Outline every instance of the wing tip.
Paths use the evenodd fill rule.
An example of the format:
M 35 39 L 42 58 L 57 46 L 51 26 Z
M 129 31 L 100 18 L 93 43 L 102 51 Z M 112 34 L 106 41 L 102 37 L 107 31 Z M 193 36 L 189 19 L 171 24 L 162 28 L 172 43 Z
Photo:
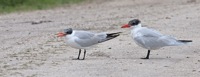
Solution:
M 177 41 L 184 42 L 192 42 L 192 40 L 179 40 Z

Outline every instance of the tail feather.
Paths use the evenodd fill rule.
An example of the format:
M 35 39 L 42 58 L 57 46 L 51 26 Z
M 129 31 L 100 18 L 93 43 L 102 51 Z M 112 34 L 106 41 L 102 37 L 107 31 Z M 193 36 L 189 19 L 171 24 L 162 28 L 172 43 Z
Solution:
M 120 35 L 120 33 L 123 33 L 121 32 L 117 32 L 115 33 L 111 33 L 107 34 L 106 40 L 103 41 L 105 41 L 110 40 Z

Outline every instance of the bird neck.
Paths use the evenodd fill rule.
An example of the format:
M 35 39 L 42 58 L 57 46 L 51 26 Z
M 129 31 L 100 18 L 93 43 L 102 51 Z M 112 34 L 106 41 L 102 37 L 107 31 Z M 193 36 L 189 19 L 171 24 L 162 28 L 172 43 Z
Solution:
M 135 26 L 137 28 L 142 27 L 142 26 L 139 22 L 139 24 Z

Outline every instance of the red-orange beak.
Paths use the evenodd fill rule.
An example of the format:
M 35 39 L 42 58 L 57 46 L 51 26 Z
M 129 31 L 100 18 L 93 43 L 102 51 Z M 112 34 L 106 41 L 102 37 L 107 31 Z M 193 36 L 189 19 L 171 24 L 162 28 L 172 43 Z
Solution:
M 57 33 L 57 37 L 61 37 L 66 36 L 66 34 L 62 32 L 58 32 L 60 33 Z
M 122 28 L 130 28 L 130 25 L 126 24 L 121 27 Z

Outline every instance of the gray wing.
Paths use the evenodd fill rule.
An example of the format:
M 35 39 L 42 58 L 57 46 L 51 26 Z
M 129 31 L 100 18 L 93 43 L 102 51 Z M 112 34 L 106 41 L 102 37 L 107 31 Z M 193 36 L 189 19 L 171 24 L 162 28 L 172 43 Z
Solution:
M 82 32 L 79 34 L 77 32 L 76 36 L 79 38 L 75 39 L 75 42 L 82 46 L 83 47 L 87 47 L 93 45 L 94 45 L 101 42 L 102 40 L 106 39 L 106 35 L 107 37 L 106 33 L 99 33 L 95 34 L 90 32 L 84 32 L 86 31 Z
M 185 44 L 178 41 L 177 40 L 177 39 L 171 36 L 163 36 L 159 38 L 159 41 L 163 43 L 168 46 L 175 46 L 179 45 L 183 45 Z
M 163 36 L 162 34 L 152 29 L 144 28 L 143 28 L 141 29 L 137 32 L 138 36 L 134 37 L 134 39 L 138 45 L 148 49 L 156 49 L 163 46 L 163 44 L 158 42 L 160 41 L 158 39 Z
M 177 40 L 175 38 L 168 35 L 164 35 L 155 30 L 146 28 L 143 28 L 143 32 L 142 30 L 140 31 L 143 35 L 142 38 L 143 36 L 143 40 L 146 40 L 144 41 L 149 43 L 147 44 L 151 44 L 147 46 L 156 47 L 171 46 L 176 45 L 183 45 L 181 43 L 177 42 Z
M 81 39 L 90 39 L 95 36 L 95 33 L 94 33 L 87 31 L 75 31 L 74 36 L 75 36 Z
M 142 33 L 142 36 L 147 37 L 160 37 L 164 35 L 159 32 L 153 29 L 150 29 L 145 27 L 141 29 L 138 31 L 141 35 Z
M 138 44 L 143 47 L 149 49 L 150 48 L 154 48 L 159 47 L 164 45 L 160 42 L 159 43 L 159 38 L 157 37 L 153 37 L 147 36 L 149 37 L 145 36 L 137 36 L 139 37 L 135 37 L 134 39 L 137 43 Z

